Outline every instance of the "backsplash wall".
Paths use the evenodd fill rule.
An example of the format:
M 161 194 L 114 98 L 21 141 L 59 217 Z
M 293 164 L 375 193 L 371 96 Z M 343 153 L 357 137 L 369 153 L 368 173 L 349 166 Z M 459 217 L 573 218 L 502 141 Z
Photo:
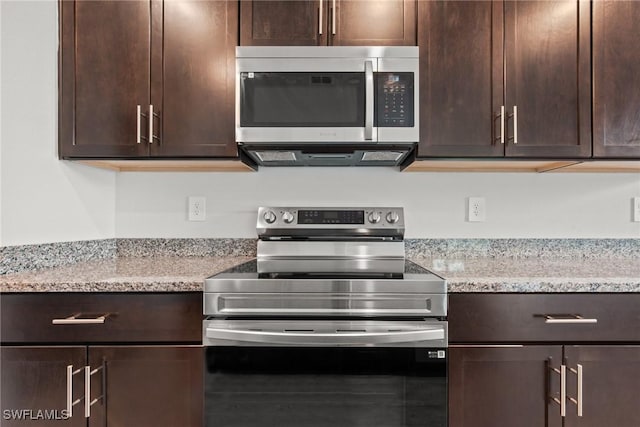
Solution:
M 640 238 L 640 223 L 631 222 L 631 197 L 640 195 L 640 174 L 488 173 L 403 173 L 385 168 L 265 168 L 257 173 L 118 173 L 116 188 L 116 237 L 255 237 L 256 208 L 261 205 L 355 206 L 370 205 L 401 206 L 405 208 L 407 238 Z M 470 196 L 486 197 L 487 221 L 480 223 L 466 222 L 466 198 Z M 206 222 L 187 222 L 187 196 L 206 196 Z

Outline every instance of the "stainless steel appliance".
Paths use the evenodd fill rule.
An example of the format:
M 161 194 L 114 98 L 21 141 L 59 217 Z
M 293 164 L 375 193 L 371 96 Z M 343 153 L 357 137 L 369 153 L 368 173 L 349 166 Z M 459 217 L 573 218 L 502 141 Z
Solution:
M 323 46 L 301 47 L 252 47 L 236 47 L 236 138 L 241 156 L 246 163 L 252 166 L 308 166 L 347 165 L 370 166 L 408 165 L 413 161 L 415 145 L 419 139 L 418 47 L 333 47 Z
M 206 425 L 223 427 L 290 426 L 445 427 L 447 400 L 447 322 L 446 285 L 443 279 L 404 258 L 404 217 L 402 208 L 265 208 L 259 208 L 257 226 L 259 238 L 257 258 L 205 280 L 203 338 L 206 347 L 205 400 Z

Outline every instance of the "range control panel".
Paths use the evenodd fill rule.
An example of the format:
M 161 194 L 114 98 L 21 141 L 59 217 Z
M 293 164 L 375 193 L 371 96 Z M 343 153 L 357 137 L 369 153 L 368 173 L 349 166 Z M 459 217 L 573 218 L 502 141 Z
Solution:
M 380 127 L 414 127 L 414 73 L 386 73 L 378 72 L 376 75 L 376 121 L 375 126 Z
M 317 236 L 325 233 L 333 235 L 339 234 L 350 235 L 360 235 L 375 234 L 383 230 L 385 235 L 404 235 L 404 221 L 403 208 L 393 207 L 376 208 L 372 207 L 362 208 L 335 208 L 331 207 L 313 208 L 279 207 L 261 207 L 258 212 L 257 227 L 259 236 L 263 234 L 272 235 L 277 232 L 281 235 L 303 236 L 304 235 Z

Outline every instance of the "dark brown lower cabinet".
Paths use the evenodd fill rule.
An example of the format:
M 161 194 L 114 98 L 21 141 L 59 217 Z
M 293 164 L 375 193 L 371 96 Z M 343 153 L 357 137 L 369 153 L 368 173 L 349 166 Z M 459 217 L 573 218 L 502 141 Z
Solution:
M 87 346 L 7 347 L 0 347 L 0 379 L 2 419 L 0 425 L 5 426 L 35 427 L 44 426 L 99 427 L 158 427 L 201 427 L 203 422 L 203 348 L 199 346 Z M 77 373 L 72 376 L 72 401 L 78 401 L 72 408 L 71 416 L 65 420 L 69 386 L 67 374 L 68 365 Z M 85 417 L 85 367 L 90 367 L 90 417 Z
M 500 426 L 537 427 L 547 426 L 551 427 L 562 426 L 559 407 L 551 398 L 560 396 L 560 378 L 551 369 L 560 367 L 562 356 L 562 346 L 529 346 L 499 347 L 483 346 L 451 347 L 449 353 L 449 427 L 493 427 Z
M 93 346 L 89 348 L 89 365 L 94 370 L 100 368 L 91 384 L 92 399 L 98 398 L 105 392 L 106 398 L 103 404 L 94 404 L 89 421 L 89 427 L 118 427 L 122 426 L 149 427 L 167 426 L 184 427 L 201 427 L 203 420 L 203 348 L 199 346 L 140 346 L 110 347 Z
M 23 427 L 69 426 L 74 427 L 86 426 L 86 419 L 79 405 L 74 406 L 70 418 L 64 412 L 67 406 L 67 366 L 71 365 L 76 369 L 84 366 L 86 358 L 86 346 L 50 346 L 48 347 L 0 347 L 0 404 L 2 411 L 0 425 L 4 427 L 18 426 Z M 83 384 L 79 375 L 74 375 L 73 380 L 73 399 L 79 398 L 83 391 Z
M 568 374 L 567 391 L 567 396 L 577 400 L 578 390 L 578 364 L 582 368 L 582 416 L 577 416 L 577 404 L 569 403 L 565 427 L 602 427 L 606 426 L 617 427 L 640 427 L 640 345 L 632 346 L 625 346 L 621 345 L 609 346 L 583 345 L 585 346 L 565 346 L 566 367 L 575 370 Z

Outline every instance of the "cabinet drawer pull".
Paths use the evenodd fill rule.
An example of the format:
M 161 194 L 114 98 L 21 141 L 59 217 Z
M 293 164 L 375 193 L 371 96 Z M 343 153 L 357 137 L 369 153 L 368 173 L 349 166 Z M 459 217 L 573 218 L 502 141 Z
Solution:
M 569 371 L 577 375 L 577 398 L 569 398 L 569 400 L 577 406 L 577 416 L 582 418 L 583 414 L 583 367 L 581 364 L 577 364 L 577 369 L 570 368 Z
M 83 368 L 80 368 L 74 371 L 73 369 L 73 365 L 68 365 L 66 368 L 66 379 L 67 383 L 66 394 L 66 409 L 68 417 L 72 417 L 72 408 L 82 400 L 82 398 L 79 398 L 74 401 L 73 398 L 73 376 L 83 371 Z
M 103 314 L 97 317 L 93 318 L 79 318 L 83 313 L 77 313 L 65 318 L 52 319 L 52 324 L 104 324 L 106 320 L 110 313 Z
M 105 382 L 104 369 L 104 361 L 103 365 L 97 368 L 92 370 L 90 366 L 85 366 L 84 370 L 85 374 L 85 418 L 89 418 L 91 413 L 91 406 L 99 401 L 104 398 Z M 99 372 L 102 371 L 103 381 L 102 394 L 98 397 L 92 400 L 91 397 L 91 376 Z
M 593 324 L 598 322 L 598 318 L 585 318 L 580 315 L 574 314 L 570 314 L 568 315 L 543 315 L 546 324 Z

